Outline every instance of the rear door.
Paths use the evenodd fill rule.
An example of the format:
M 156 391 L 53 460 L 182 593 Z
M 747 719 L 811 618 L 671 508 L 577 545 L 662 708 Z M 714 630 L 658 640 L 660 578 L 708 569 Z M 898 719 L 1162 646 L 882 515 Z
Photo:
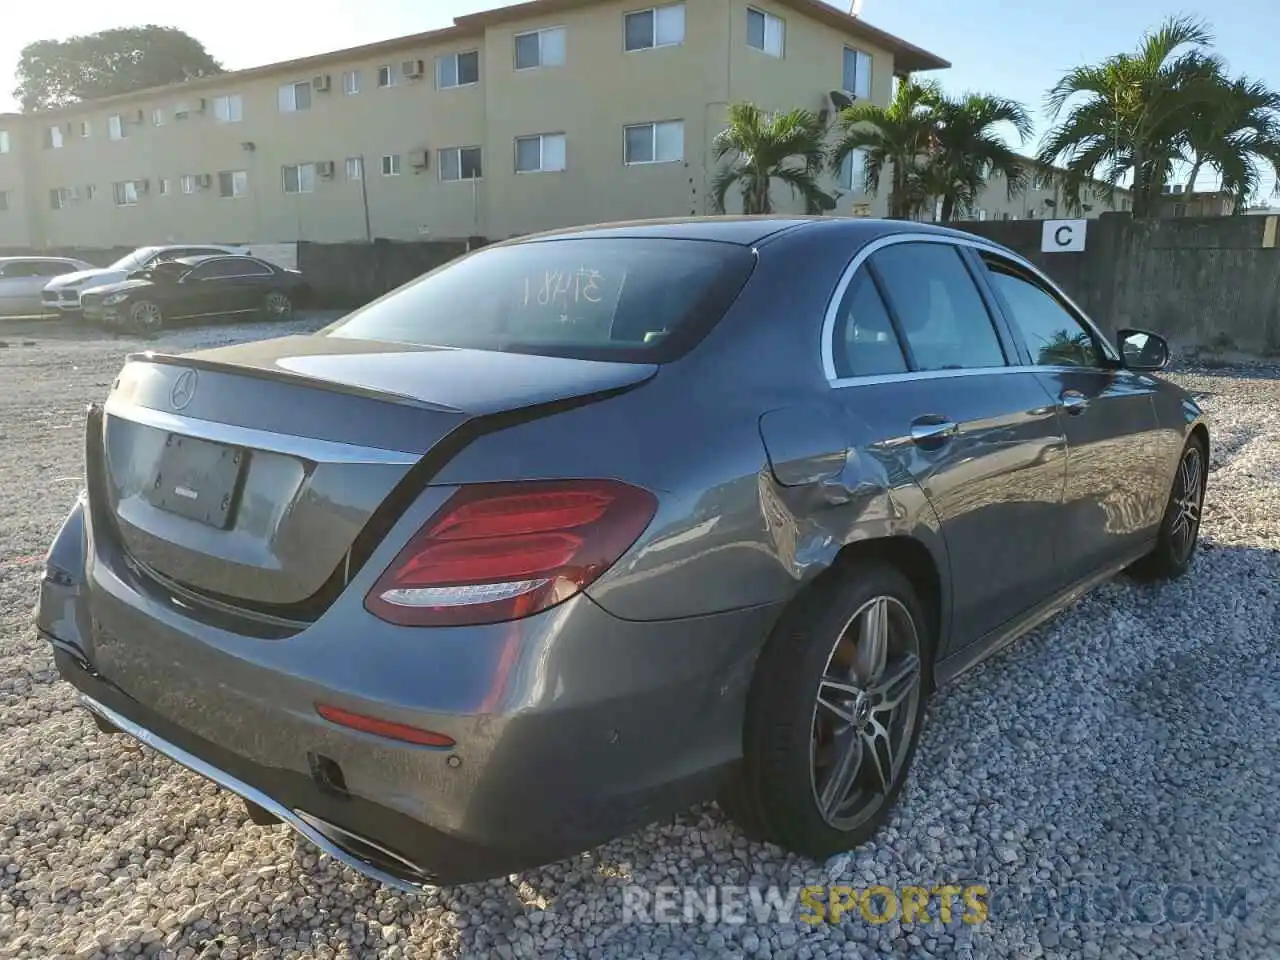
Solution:
M 1156 382 L 1146 375 L 1123 369 L 1096 330 L 1032 270 L 996 254 L 983 252 L 980 257 L 990 284 L 1027 363 L 1058 405 L 1068 444 L 1068 455 L 1064 505 L 1055 539 L 1059 546 L 1063 579 L 1070 583 L 1131 554 L 1152 534 L 1163 513 L 1168 490 L 1163 487 L 1157 414 L 1154 402 Z
M 257 313 L 267 293 L 273 285 L 275 275 L 269 266 L 250 258 L 239 258 L 233 261 L 236 273 L 227 275 L 226 280 L 228 285 L 227 300 L 227 312 L 238 314 Z
M 1054 537 L 1065 472 L 1065 440 L 1052 402 L 1034 373 L 1017 365 L 1016 346 L 981 291 L 966 256 L 952 243 L 900 236 L 870 255 L 852 278 L 839 307 L 833 333 L 834 385 L 841 390 L 853 430 L 870 439 L 869 452 L 889 457 L 912 476 L 929 499 L 939 521 L 948 552 L 953 598 L 951 631 L 952 649 L 975 641 L 1047 596 L 1054 581 Z
M 234 312 L 239 308 L 238 289 L 235 282 L 242 268 L 235 258 L 219 258 L 200 263 L 182 279 L 174 307 L 179 311 L 179 316 L 189 318 L 214 317 Z

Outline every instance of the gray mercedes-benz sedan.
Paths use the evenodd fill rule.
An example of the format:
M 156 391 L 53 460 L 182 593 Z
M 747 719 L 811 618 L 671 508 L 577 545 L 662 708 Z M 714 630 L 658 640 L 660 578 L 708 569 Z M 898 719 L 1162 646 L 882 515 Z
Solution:
M 715 218 L 616 224 L 524 238 L 479 249 L 371 303 L 317 333 L 182 354 L 133 354 L 86 424 L 86 486 L 49 551 L 36 618 L 61 670 L 105 732 L 123 731 L 245 798 L 254 822 L 284 821 L 337 859 L 397 888 L 492 878 L 565 856 L 714 796 L 747 833 L 817 858 L 857 846 L 886 820 L 907 776 L 930 691 L 1124 568 L 1154 578 L 1182 575 L 1195 551 L 1209 455 L 1209 433 L 1194 398 L 1155 375 L 1170 355 L 1158 334 L 1124 329 L 1110 340 L 1026 259 L 969 234 L 911 223 L 833 218 Z

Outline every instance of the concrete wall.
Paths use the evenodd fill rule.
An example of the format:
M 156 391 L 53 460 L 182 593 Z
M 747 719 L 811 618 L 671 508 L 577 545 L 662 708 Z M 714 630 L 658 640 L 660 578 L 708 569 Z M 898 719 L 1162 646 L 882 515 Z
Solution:
M 1042 221 L 967 222 L 956 226 L 1007 245 L 1044 269 L 1093 319 L 1110 332 L 1126 326 L 1150 329 L 1168 338 L 1176 350 L 1207 349 L 1258 355 L 1280 354 L 1280 251 L 1276 217 L 1240 217 L 1136 221 L 1119 213 L 1088 222 L 1085 251 L 1078 253 L 1040 253 Z

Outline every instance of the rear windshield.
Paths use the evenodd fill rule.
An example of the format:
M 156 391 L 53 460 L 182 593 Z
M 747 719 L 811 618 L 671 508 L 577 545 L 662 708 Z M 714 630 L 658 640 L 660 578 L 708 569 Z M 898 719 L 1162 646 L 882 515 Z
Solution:
M 486 249 L 456 260 L 359 309 L 325 331 L 329 336 L 589 359 L 656 362 L 672 359 L 690 348 L 717 321 L 740 290 L 754 263 L 754 254 L 746 247 L 718 242 L 668 239 L 583 238 L 532 242 Z

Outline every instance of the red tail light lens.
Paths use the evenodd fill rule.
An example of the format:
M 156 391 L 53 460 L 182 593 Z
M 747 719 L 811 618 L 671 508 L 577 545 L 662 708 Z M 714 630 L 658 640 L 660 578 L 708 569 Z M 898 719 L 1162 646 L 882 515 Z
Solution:
M 645 490 L 609 479 L 479 484 L 460 488 L 415 536 L 368 593 L 365 608 L 383 620 L 403 625 L 440 626 L 502 622 L 538 613 L 578 593 L 613 565 L 641 534 L 656 512 L 656 498 Z

